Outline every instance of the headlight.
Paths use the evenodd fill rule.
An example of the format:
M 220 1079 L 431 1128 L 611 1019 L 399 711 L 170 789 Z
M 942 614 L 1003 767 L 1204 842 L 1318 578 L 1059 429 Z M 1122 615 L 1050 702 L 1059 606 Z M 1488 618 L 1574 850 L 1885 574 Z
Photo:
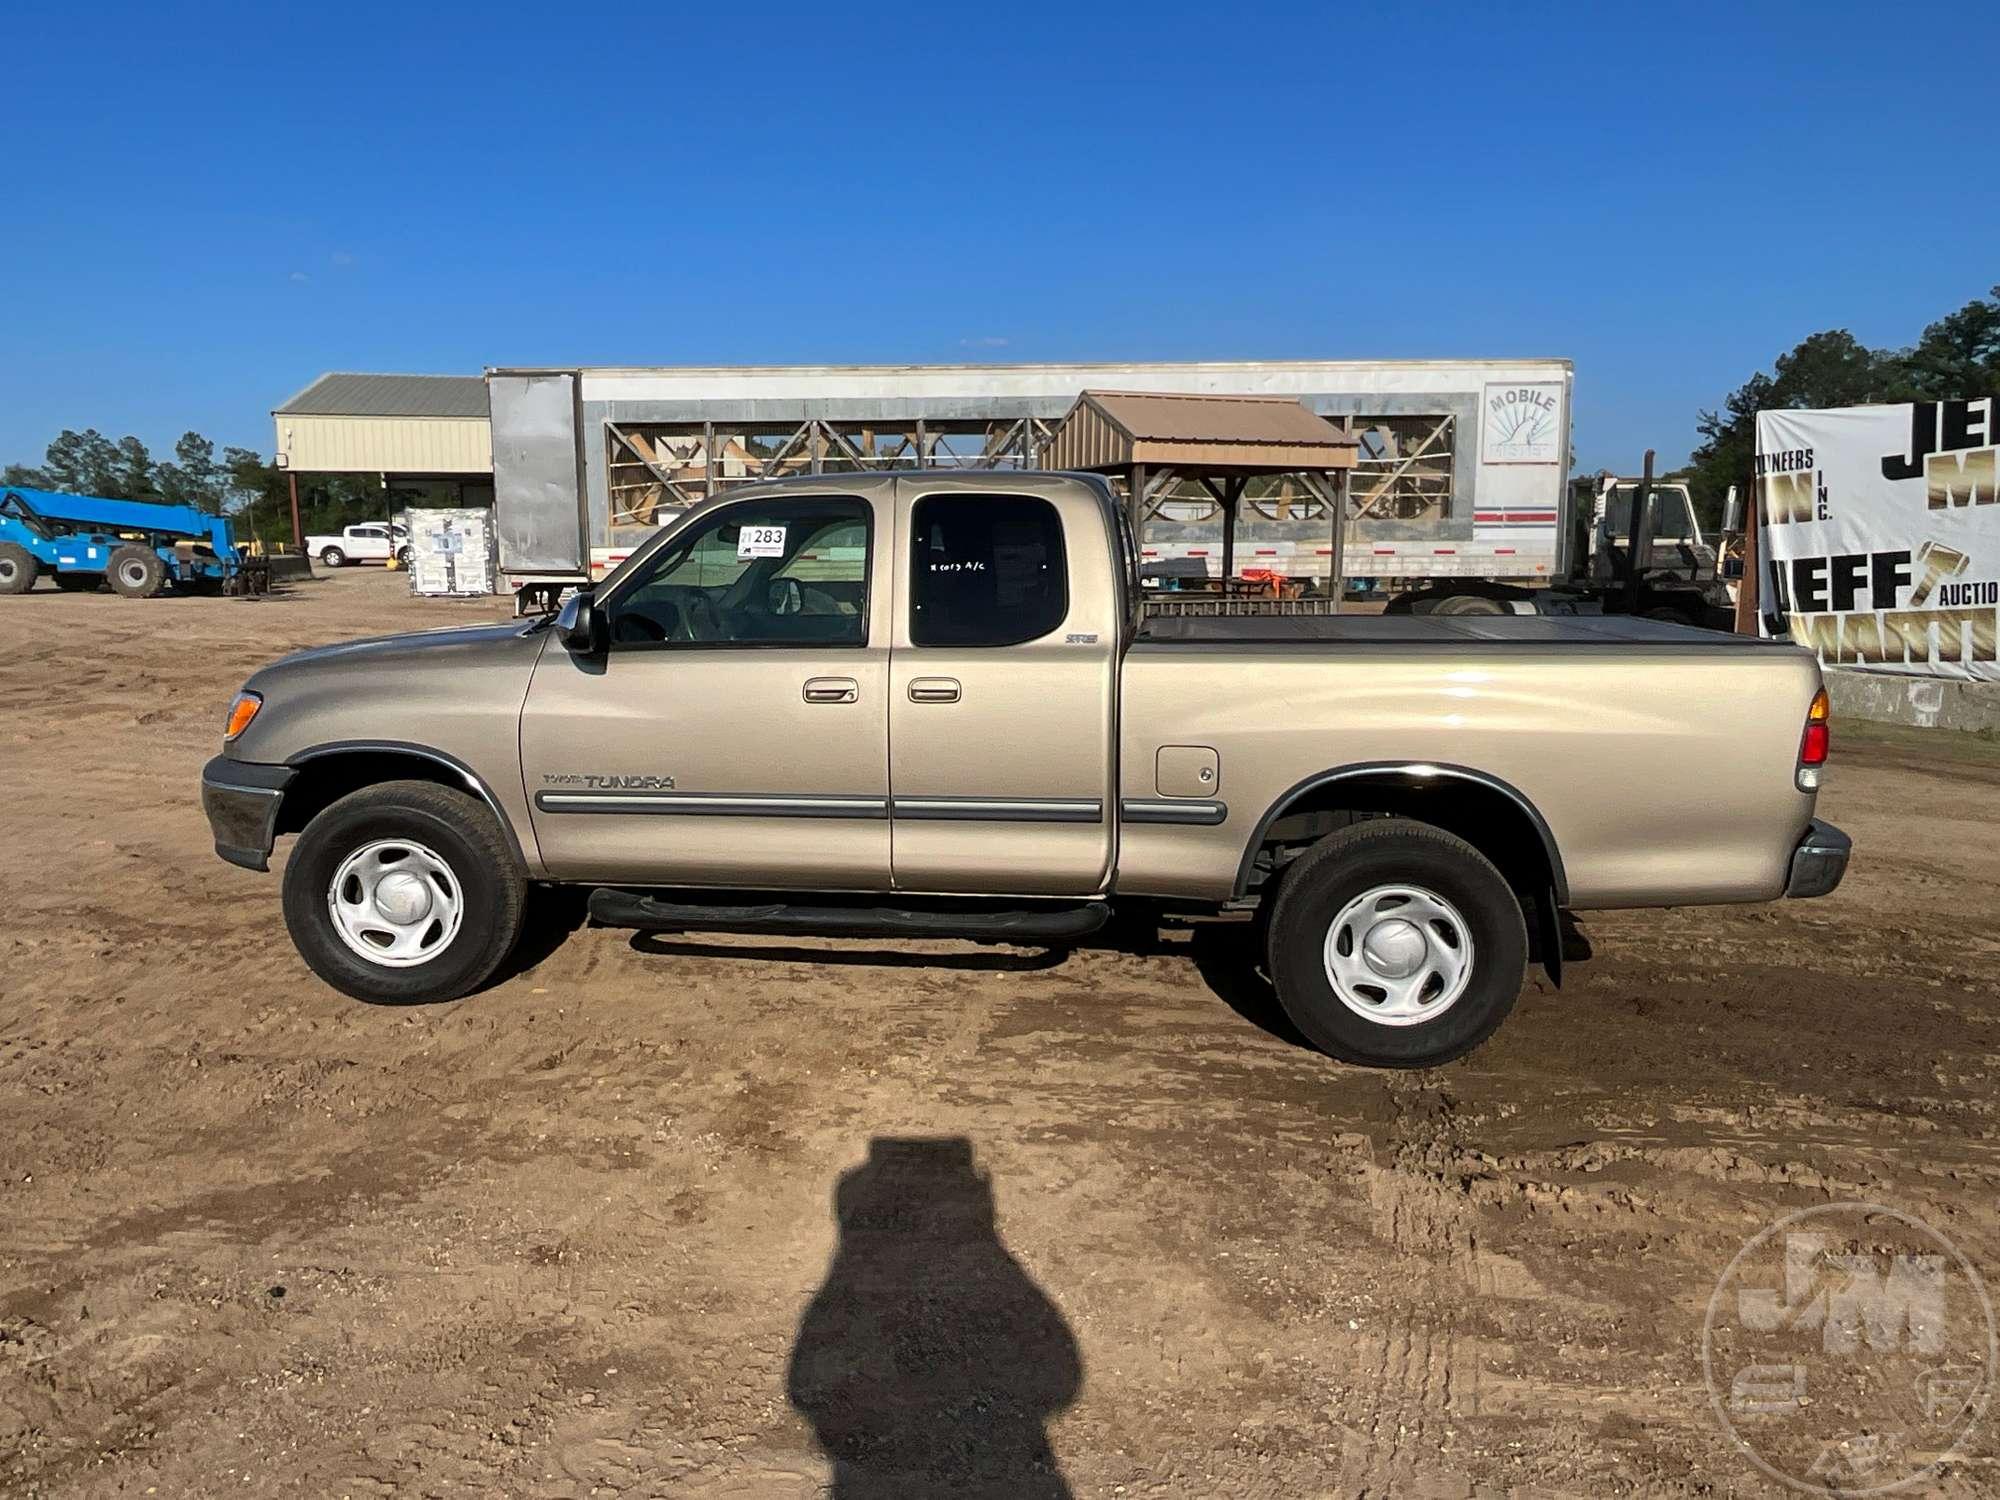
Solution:
M 263 706 L 262 695 L 245 690 L 237 695 L 230 706 L 224 736 L 225 743 L 238 737 L 253 721 Z

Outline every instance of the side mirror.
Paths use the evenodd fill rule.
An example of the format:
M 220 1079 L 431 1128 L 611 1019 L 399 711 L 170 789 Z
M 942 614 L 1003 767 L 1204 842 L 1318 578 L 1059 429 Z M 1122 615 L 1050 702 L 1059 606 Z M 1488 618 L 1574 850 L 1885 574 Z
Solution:
M 609 640 L 607 615 L 596 605 L 592 592 L 581 589 L 564 605 L 557 618 L 556 629 L 564 645 L 572 654 L 587 657 L 596 657 L 607 653 Z
M 1721 530 L 1724 536 L 1738 534 L 1742 528 L 1742 503 L 1738 488 L 1732 484 L 1728 490 L 1725 502 Z

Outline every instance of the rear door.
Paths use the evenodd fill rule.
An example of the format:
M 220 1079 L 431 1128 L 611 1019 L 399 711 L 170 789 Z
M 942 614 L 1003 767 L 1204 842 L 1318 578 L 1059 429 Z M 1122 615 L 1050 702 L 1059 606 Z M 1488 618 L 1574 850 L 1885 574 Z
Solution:
M 612 641 L 604 658 L 579 658 L 553 641 L 538 661 L 521 721 L 522 769 L 542 857 L 556 878 L 626 884 L 888 890 L 890 885 L 887 742 L 888 608 L 889 484 L 876 483 L 880 497 L 824 491 L 745 499 L 698 511 L 603 592 Z
M 1057 895 L 1095 894 L 1108 887 L 1113 859 L 1117 595 L 1108 515 L 1093 491 L 1073 482 L 1024 481 L 1014 490 L 988 476 L 980 479 L 899 479 L 896 635 L 890 656 L 889 723 L 893 865 L 896 888 L 913 892 Z

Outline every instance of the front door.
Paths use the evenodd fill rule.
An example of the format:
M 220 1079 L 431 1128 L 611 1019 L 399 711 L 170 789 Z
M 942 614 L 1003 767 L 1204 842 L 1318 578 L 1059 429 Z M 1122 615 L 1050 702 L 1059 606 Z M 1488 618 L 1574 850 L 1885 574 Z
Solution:
M 1023 485 L 1021 493 L 1000 492 L 989 478 L 898 480 L 898 611 L 889 687 L 890 772 L 895 886 L 910 892 L 1051 895 L 1095 894 L 1110 882 L 1115 811 L 1112 757 L 1118 632 L 1117 593 L 1107 517 L 1082 487 Z
M 602 658 L 578 657 L 552 641 L 532 678 L 521 725 L 522 765 L 540 851 L 552 875 L 565 880 L 714 887 L 787 885 L 882 892 L 891 884 L 887 738 L 888 588 L 874 577 L 893 513 L 885 500 L 831 494 L 823 497 L 736 501 L 698 513 L 603 592 L 611 643 Z

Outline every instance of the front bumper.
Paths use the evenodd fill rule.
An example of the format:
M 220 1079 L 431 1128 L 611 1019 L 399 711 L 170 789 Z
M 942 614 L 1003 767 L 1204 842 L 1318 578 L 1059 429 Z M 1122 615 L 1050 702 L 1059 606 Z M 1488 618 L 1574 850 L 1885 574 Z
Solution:
M 296 774 L 292 767 L 239 761 L 221 754 L 205 764 L 202 774 L 202 806 L 210 825 L 216 853 L 229 862 L 257 871 L 268 870 L 283 793 Z
M 1843 878 L 1851 853 L 1852 843 L 1848 835 L 1829 823 L 1814 819 L 1793 852 L 1785 895 L 1794 898 L 1807 898 L 1825 895 L 1835 889 Z

